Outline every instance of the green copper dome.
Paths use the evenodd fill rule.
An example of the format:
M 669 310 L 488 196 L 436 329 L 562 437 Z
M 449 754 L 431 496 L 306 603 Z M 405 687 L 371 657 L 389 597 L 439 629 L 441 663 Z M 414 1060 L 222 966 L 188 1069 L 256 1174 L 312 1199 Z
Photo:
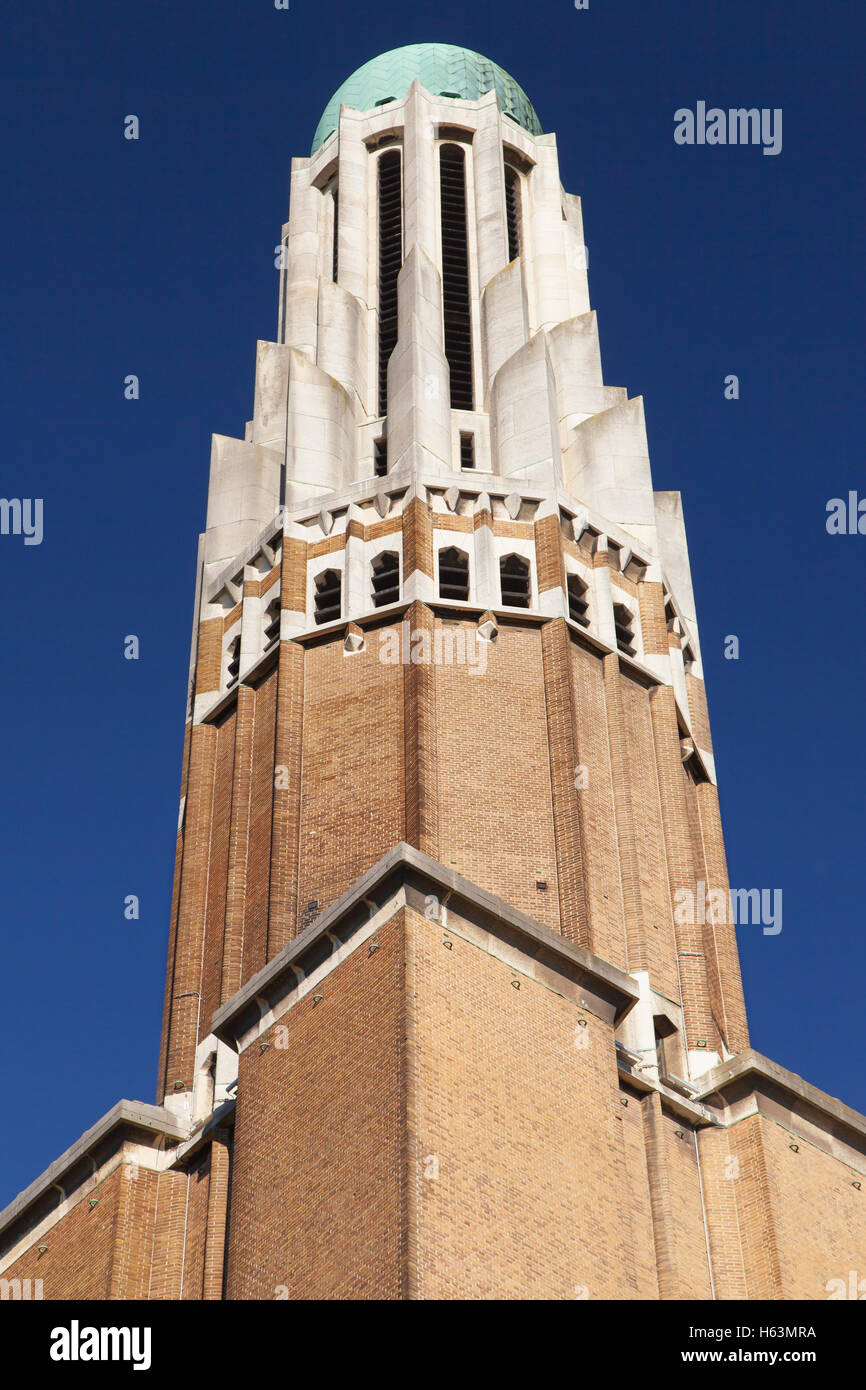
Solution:
M 453 45 L 431 43 L 408 45 L 385 53 L 367 62 L 353 73 L 336 91 L 326 107 L 317 127 L 311 149 L 312 155 L 337 128 L 341 103 L 361 111 L 404 97 L 416 76 L 431 94 L 476 100 L 492 89 L 496 91 L 501 110 L 534 135 L 542 134 L 542 128 L 534 109 L 523 89 L 501 67 L 474 51 Z

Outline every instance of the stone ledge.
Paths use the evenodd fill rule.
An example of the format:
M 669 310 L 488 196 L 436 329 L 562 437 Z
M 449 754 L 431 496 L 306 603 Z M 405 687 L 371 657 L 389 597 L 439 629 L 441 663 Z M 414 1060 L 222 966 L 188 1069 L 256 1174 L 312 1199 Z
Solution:
M 94 1151 L 101 1150 L 101 1162 L 105 1162 L 108 1150 L 115 1151 L 131 1131 L 137 1131 L 136 1139 L 157 1149 L 160 1139 L 168 1139 L 174 1143 L 187 1139 L 191 1131 L 166 1108 L 142 1102 L 121 1099 L 38 1177 L 0 1212 L 0 1232 L 4 1233 L 0 1246 L 4 1250 L 17 1239 L 11 1228 L 54 1189 L 60 1189 L 64 1194 L 55 1205 L 59 1205 L 65 1198 L 66 1188 L 60 1179 L 72 1176 L 76 1166 L 84 1161 L 88 1163 L 87 1171 L 66 1186 L 78 1186 L 95 1171 Z M 49 1213 L 47 1208 L 34 1213 L 33 1222 L 43 1219 Z
M 225 1043 L 242 1049 L 264 1026 L 265 1015 L 273 1015 L 304 980 L 336 958 L 355 937 L 358 945 L 375 917 L 389 915 L 431 889 L 447 903 L 448 912 L 458 914 L 537 966 L 544 975 L 562 976 L 591 996 L 597 1012 L 614 1025 L 639 1001 L 638 987 L 630 976 L 509 905 L 505 901 L 402 841 L 397 844 L 212 1016 L 211 1031 Z
M 866 1117 L 755 1050 L 750 1048 L 708 1072 L 701 1078 L 702 1088 L 694 1099 L 723 1114 L 722 1123 L 729 1126 L 757 1112 L 788 1129 L 861 1172 L 866 1171 Z

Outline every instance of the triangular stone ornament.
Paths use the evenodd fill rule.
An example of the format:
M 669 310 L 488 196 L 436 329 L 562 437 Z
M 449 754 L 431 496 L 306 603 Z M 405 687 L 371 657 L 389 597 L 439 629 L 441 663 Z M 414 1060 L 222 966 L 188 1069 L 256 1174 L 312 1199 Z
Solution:
M 626 569 L 632 558 L 632 550 L 630 546 L 623 546 L 620 550 L 619 560 L 621 573 L 625 573 Z
M 490 495 L 486 492 L 482 492 L 476 498 L 473 511 L 477 514 L 485 511 L 492 514 L 492 505 Z
M 381 493 L 377 493 L 374 499 L 374 504 L 380 516 L 383 518 L 387 516 L 391 505 L 391 499 L 387 494 Z
M 320 527 L 325 535 L 330 534 L 333 526 L 333 519 L 331 513 L 323 508 L 318 515 L 318 520 Z
M 347 654 L 353 654 L 363 650 L 365 646 L 365 638 L 363 630 L 355 624 L 348 625 L 344 639 L 344 652 Z
M 580 541 L 589 523 L 588 513 L 584 508 L 572 518 L 572 525 L 574 538 L 576 542 Z
M 505 499 L 504 505 L 508 513 L 512 520 L 516 519 L 519 513 L 521 507 L 522 501 L 521 497 L 515 493 L 511 493 Z
M 447 507 L 451 512 L 455 512 L 460 498 L 460 492 L 457 487 L 451 486 L 445 492 L 444 497 Z
M 684 738 L 680 739 L 681 755 L 682 762 L 686 762 L 695 752 L 695 746 L 693 742 L 690 738 Z
M 487 611 L 481 617 L 478 622 L 477 631 L 477 635 L 480 640 L 492 642 L 496 641 L 498 636 L 498 625 L 494 616 L 491 612 Z

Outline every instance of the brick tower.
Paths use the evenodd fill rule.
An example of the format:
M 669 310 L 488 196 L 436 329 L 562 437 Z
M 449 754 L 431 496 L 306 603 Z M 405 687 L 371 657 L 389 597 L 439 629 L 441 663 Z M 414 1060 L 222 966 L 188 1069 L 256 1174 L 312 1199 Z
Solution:
M 242 439 L 215 437 L 200 553 L 157 1105 L 122 1101 L 1 1214 L 3 1277 L 44 1280 L 45 1297 L 199 1299 L 363 1298 L 822 1299 L 866 1247 L 866 1120 L 749 1047 L 680 494 L 653 490 L 641 399 L 603 382 L 596 319 L 588 298 L 580 199 L 561 188 L 556 147 L 520 86 L 488 59 L 448 45 L 415 45 L 367 62 L 337 91 L 319 123 L 310 156 L 293 161 L 290 216 L 282 235 L 278 341 L 258 343 L 253 416 Z

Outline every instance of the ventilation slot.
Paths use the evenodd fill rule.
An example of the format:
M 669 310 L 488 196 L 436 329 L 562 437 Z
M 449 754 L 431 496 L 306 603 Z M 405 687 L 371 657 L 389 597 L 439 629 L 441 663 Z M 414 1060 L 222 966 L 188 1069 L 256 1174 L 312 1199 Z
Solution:
M 472 433 L 460 433 L 460 465 L 461 469 L 475 469 L 475 459 L 474 436 Z
M 631 656 L 635 656 L 633 617 L 629 608 L 623 604 L 614 604 L 613 608 L 617 646 L 624 653 Z
M 472 344 L 471 339 L 469 278 L 468 269 L 464 151 L 458 146 L 449 144 L 440 147 L 440 179 L 445 353 L 449 365 L 451 408 L 473 410 Z
M 314 618 L 316 625 L 338 620 L 341 615 L 341 572 L 333 570 L 327 570 L 314 579 Z
M 399 152 L 393 151 L 380 157 L 378 168 L 379 230 L 379 414 L 387 414 L 387 368 L 389 359 L 396 345 L 398 328 L 397 279 L 402 263 L 402 191 L 401 158 Z
M 279 637 L 281 624 L 281 602 L 278 596 L 268 604 L 265 614 L 266 625 L 264 632 L 265 644 L 268 645 Z
M 506 164 L 505 171 L 505 200 L 509 263 L 520 256 L 520 181 L 519 175 L 515 169 Z
M 387 472 L 387 441 L 383 438 L 377 438 L 374 443 L 374 475 L 378 477 L 386 476 Z
M 382 607 L 397 602 L 400 595 L 399 557 L 396 553 L 386 552 L 376 557 L 372 564 L 372 600 L 375 608 Z
M 589 626 L 587 591 L 587 586 L 577 575 L 571 574 L 567 577 L 568 610 L 570 619 L 584 626 Z
M 469 602 L 469 561 L 466 553 L 450 546 L 439 553 L 439 594 L 440 598 Z
M 333 219 L 332 262 L 332 279 L 335 284 L 338 280 L 339 256 L 339 197 L 338 192 L 335 188 L 333 195 Z
M 500 579 L 502 602 L 505 606 L 528 608 L 530 604 L 530 569 L 528 561 L 517 555 L 511 555 L 500 560 Z

